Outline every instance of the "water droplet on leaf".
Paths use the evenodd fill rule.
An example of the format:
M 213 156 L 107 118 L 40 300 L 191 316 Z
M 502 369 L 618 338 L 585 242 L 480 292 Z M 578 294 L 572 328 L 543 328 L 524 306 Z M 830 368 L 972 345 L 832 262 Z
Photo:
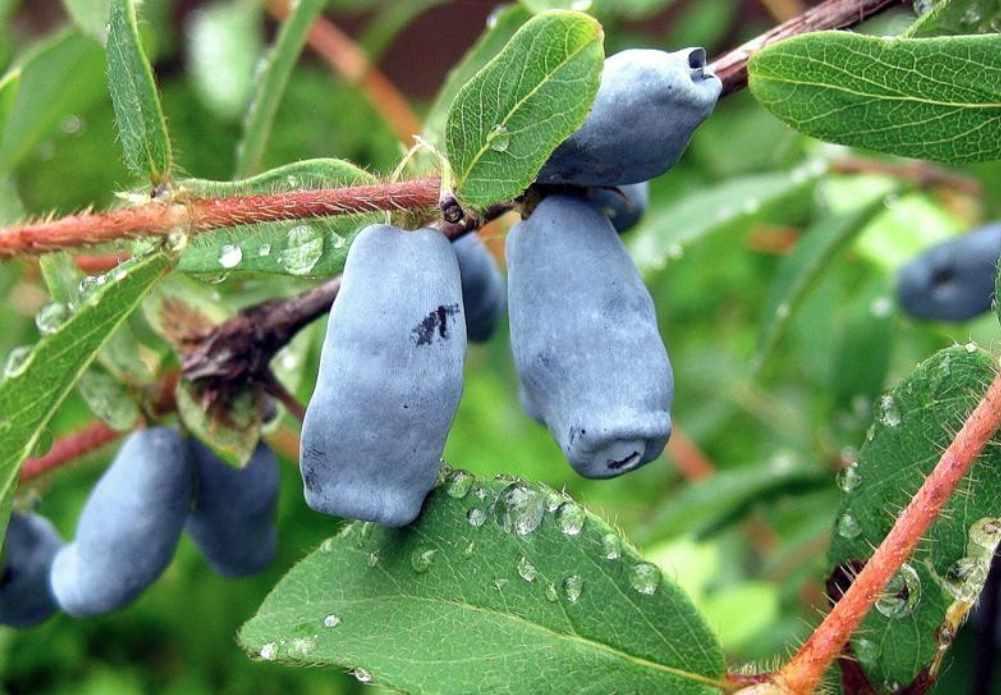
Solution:
M 427 572 L 433 562 L 434 558 L 437 553 L 437 549 L 423 549 L 419 548 L 414 550 L 411 556 L 411 564 L 415 572 L 419 574 Z
M 862 529 L 861 525 L 855 517 L 849 512 L 845 512 L 837 518 L 836 526 L 838 535 L 846 539 L 852 539 L 856 538 L 862 533 Z
M 42 307 L 35 316 L 35 320 L 36 326 L 41 334 L 45 335 L 49 335 L 57 331 L 60 327 L 71 315 L 71 313 L 67 305 L 60 302 L 52 302 Z
M 572 604 L 577 602 L 581 595 L 583 588 L 583 581 L 581 577 L 577 575 L 572 575 L 565 578 L 562 585 L 564 594 L 569 602 Z
M 612 533 L 610 533 L 603 536 L 602 541 L 603 556 L 608 560 L 618 560 L 621 556 L 621 541 L 618 536 Z
M 365 669 L 361 668 L 356 668 L 351 671 L 351 674 L 359 683 L 366 684 L 373 682 L 373 675 Z
M 486 520 L 487 516 L 485 511 L 479 508 L 473 507 L 467 514 L 467 520 L 470 525 L 477 528 L 483 525 Z
M 579 535 L 583 528 L 585 523 L 586 515 L 582 507 L 571 501 L 567 501 L 560 506 L 556 512 L 556 518 L 557 524 L 562 533 L 569 536 L 574 536 Z
M 887 584 L 882 594 L 875 604 L 876 609 L 884 616 L 891 619 L 899 619 L 911 614 L 920 601 L 922 588 L 920 577 L 914 568 L 905 563 Z
M 837 486 L 845 493 L 850 493 L 860 485 L 862 478 L 858 471 L 858 463 L 851 463 L 837 473 Z
M 32 350 L 32 346 L 19 346 L 12 349 L 8 354 L 4 368 L 4 374 L 5 378 L 11 378 L 16 376 L 23 372 L 30 360 Z
M 502 125 L 497 125 L 489 133 L 487 139 L 488 145 L 490 149 L 496 152 L 505 152 L 509 147 L 511 138 L 507 129 Z
M 887 394 L 881 397 L 879 405 L 879 409 L 878 420 L 884 425 L 892 428 L 898 426 L 901 422 L 901 416 L 895 400 L 892 395 Z
M 467 496 L 475 480 L 474 476 L 463 470 L 455 470 L 448 475 L 445 484 L 445 489 L 448 496 L 457 499 L 462 499 Z
M 336 627 L 340 625 L 341 621 L 340 617 L 334 614 L 329 614 L 323 618 L 323 626 L 327 628 L 332 628 Z
M 242 262 L 243 256 L 243 252 L 240 246 L 232 244 L 226 244 L 221 247 L 218 259 L 219 264 L 222 268 L 229 269 L 235 268 Z
M 541 523 L 545 512 L 545 501 L 541 492 L 521 482 L 515 482 L 504 488 L 498 497 L 495 508 L 495 517 L 498 524 L 504 531 L 522 536 L 528 535 L 535 531 Z
M 538 574 L 538 570 L 526 557 L 522 556 L 518 562 L 517 569 L 519 576 L 524 580 L 529 583 L 533 582 L 536 578 Z
M 640 563 L 632 567 L 630 571 L 630 583 L 634 590 L 645 595 L 653 595 L 658 590 L 661 579 L 661 573 L 658 567 L 650 563 Z
M 259 653 L 260 658 L 267 661 L 272 661 L 277 657 L 278 649 L 277 643 L 270 642 L 263 645 L 260 650 Z
M 279 262 L 288 273 L 299 276 L 308 274 L 323 255 L 324 239 L 322 232 L 310 225 L 298 225 L 289 230 L 286 240 L 286 246 L 278 255 Z

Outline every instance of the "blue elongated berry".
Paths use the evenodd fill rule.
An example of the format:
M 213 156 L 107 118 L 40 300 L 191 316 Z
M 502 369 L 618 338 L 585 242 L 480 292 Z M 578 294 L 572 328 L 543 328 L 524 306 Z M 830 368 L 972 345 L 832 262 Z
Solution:
M 17 628 L 31 627 L 42 622 L 55 612 L 57 607 L 49 586 L 49 573 L 54 557 L 63 544 L 59 534 L 48 520 L 36 514 L 24 514 L 16 512 L 11 515 L 4 543 L 3 560 L 0 566 L 0 624 Z
M 617 53 L 606 60 L 598 92 L 589 115 L 582 127 L 556 149 L 539 174 L 537 181 L 544 184 L 569 184 L 583 186 L 617 186 L 645 181 L 663 174 L 679 160 L 695 130 L 713 110 L 722 88 L 721 81 L 707 69 L 705 49 L 691 48 L 670 53 L 656 50 L 632 49 Z
M 929 320 L 964 321 L 986 312 L 991 308 L 998 262 L 1001 252 L 1001 223 L 995 223 L 943 242 L 928 249 L 899 269 L 897 281 L 897 292 L 900 305 L 908 313 L 917 318 Z
M 673 398 L 673 372 L 658 329 L 652 300 L 613 226 L 585 198 L 559 195 L 544 198 L 529 218 L 516 226 L 507 237 L 509 307 L 512 349 L 524 394 L 523 401 L 543 420 L 572 465 L 582 476 L 598 478 L 617 476 L 655 459 L 662 451 L 671 433 L 670 409 Z
M 456 240 L 453 244 L 460 270 L 467 339 L 473 342 L 486 342 L 492 335 L 506 304 L 506 291 L 504 281 L 494 258 L 478 235 L 470 233 Z
M 588 198 L 604 214 L 608 217 L 619 234 L 626 232 L 638 223 L 646 211 L 649 204 L 649 182 L 645 181 L 640 183 L 611 188 L 592 188 L 588 190 Z
M 78 617 L 101 614 L 121 608 L 132 601 L 158 578 L 172 559 L 192 502 L 193 464 L 185 441 L 175 429 L 159 427 L 135 432 L 129 436 L 90 494 L 78 521 L 75 540 L 57 553 L 49 579 L 56 599 L 63 611 Z
M 279 491 L 278 460 L 266 444 L 260 443 L 245 468 L 238 469 L 226 464 L 200 442 L 192 440 L 191 448 L 194 459 L 196 488 L 194 504 L 186 525 L 187 531 L 215 572 L 227 577 L 242 577 L 260 572 L 273 561 L 277 547 L 277 532 L 275 520 Z
M 387 225 L 372 225 L 360 232 L 350 249 L 339 294 L 331 313 L 316 385 L 303 425 L 300 464 L 307 504 L 318 512 L 394 526 L 409 524 L 419 513 L 424 499 L 435 483 L 447 435 L 461 396 L 463 363 L 467 343 L 459 266 L 452 246 L 440 232 L 428 229 L 409 232 Z

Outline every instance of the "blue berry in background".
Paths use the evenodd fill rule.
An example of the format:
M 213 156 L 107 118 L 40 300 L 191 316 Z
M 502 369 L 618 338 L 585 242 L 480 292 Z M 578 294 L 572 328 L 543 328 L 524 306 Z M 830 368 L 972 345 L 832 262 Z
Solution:
M 172 559 L 191 506 L 193 487 L 193 463 L 187 443 L 175 429 L 159 427 L 138 431 L 130 435 L 91 492 L 78 521 L 75 540 L 57 554 L 51 572 L 51 586 L 58 604 L 65 612 L 78 617 L 101 614 L 121 608 L 135 599 L 160 576 Z
M 615 54 L 605 61 L 600 86 L 591 111 L 583 126 L 558 147 L 540 172 L 537 181 L 543 184 L 567 184 L 583 186 L 617 186 L 642 182 L 657 177 L 671 168 L 682 155 L 693 132 L 711 113 L 721 92 L 722 84 L 707 68 L 704 48 L 690 48 L 671 53 L 655 50 L 631 49 Z
M 949 321 L 964 321 L 989 311 L 993 300 L 998 259 L 1001 255 L 1001 223 L 994 223 L 930 247 L 898 270 L 897 293 L 900 305 L 909 314 L 919 319 Z
M 462 292 L 467 338 L 470 342 L 486 342 L 492 335 L 505 308 L 506 298 L 506 290 L 503 277 L 493 256 L 477 234 L 469 233 L 456 240 L 453 245 L 460 269 Z
M 54 557 L 63 544 L 56 530 L 48 520 L 35 514 L 25 514 L 13 512 L 7 529 L 0 569 L 0 624 L 17 628 L 31 627 L 42 622 L 54 613 L 57 607 L 49 586 L 49 573 Z
M 597 478 L 617 476 L 659 457 L 670 435 L 674 376 L 658 329 L 653 302 L 624 246 L 609 221 L 583 197 L 555 195 L 542 200 L 530 217 L 513 228 L 507 239 L 508 280 L 511 345 L 524 394 L 523 398 L 544 422 L 574 468 L 583 476 Z
M 612 223 L 619 235 L 626 232 L 638 223 L 644 215 L 649 204 L 649 181 L 639 183 L 610 188 L 592 188 L 587 191 L 588 198 Z
M 387 225 L 372 225 L 362 231 L 351 246 L 345 266 L 342 285 L 330 316 L 315 390 L 307 408 L 302 434 L 300 465 L 307 504 L 316 511 L 337 516 L 376 522 L 388 526 L 403 526 L 417 518 L 425 497 L 435 484 L 446 439 L 461 396 L 464 359 L 467 342 L 459 267 L 452 244 L 438 231 L 427 229 L 409 232 Z
M 225 577 L 242 577 L 260 572 L 273 561 L 277 548 L 277 531 L 275 520 L 279 492 L 280 475 L 276 456 L 266 444 L 259 444 L 247 465 L 241 469 L 234 468 L 220 459 L 202 443 L 192 439 L 191 450 L 194 460 L 196 485 L 193 506 L 185 529 L 215 571 Z

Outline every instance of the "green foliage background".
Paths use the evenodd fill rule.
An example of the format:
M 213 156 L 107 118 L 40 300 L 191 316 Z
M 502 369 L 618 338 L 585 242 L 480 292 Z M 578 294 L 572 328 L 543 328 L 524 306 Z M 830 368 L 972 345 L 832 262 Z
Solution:
M 891 301 L 894 269 L 923 246 L 1001 213 L 1001 164 L 965 166 L 986 188 L 979 205 L 941 191 L 894 193 L 895 183 L 883 177 L 825 174 L 831 151 L 788 129 L 745 94 L 727 99 L 696 136 L 682 163 L 655 182 L 649 219 L 629 241 L 646 273 L 676 373 L 675 422 L 721 470 L 719 477 L 702 486 L 687 485 L 667 459 L 615 481 L 588 481 L 575 477 L 546 433 L 521 412 L 504 328 L 489 345 L 470 349 L 463 401 L 445 453 L 450 463 L 483 475 L 513 474 L 563 488 L 619 527 L 686 589 L 719 633 L 730 663 L 773 660 L 806 635 L 816 613 L 803 597 L 804 587 L 817 589 L 826 574 L 825 540 L 842 499 L 834 483 L 835 462 L 862 443 L 878 395 L 936 349 L 972 339 L 996 347 L 999 332 L 992 316 L 958 326 L 919 324 L 897 314 Z M 233 582 L 214 576 L 186 538 L 165 576 L 130 609 L 107 617 L 79 622 L 62 615 L 27 633 L 0 631 L 0 679 L 10 693 L 351 693 L 364 687 L 334 670 L 294 669 L 249 660 L 236 645 L 236 632 L 290 567 L 337 530 L 337 522 L 307 510 L 293 461 L 283 468 L 279 561 L 260 577 Z M 136 183 L 121 162 L 99 43 L 74 37 L 73 78 L 48 121 L 6 136 L 0 155 L 15 167 L 16 188 L 29 215 L 107 206 Z M 359 92 L 307 57 L 296 66 L 263 162 L 265 168 L 312 157 L 341 157 L 384 175 L 399 158 L 399 145 Z M 206 99 L 184 58 L 188 36 L 174 21 L 168 0 L 146 0 L 141 29 L 152 53 L 176 162 L 186 175 L 223 180 L 232 176 L 241 123 Z M 856 210 L 882 197 L 884 205 L 802 299 L 757 376 L 751 368 L 781 259 L 748 240 Z M 735 24 L 736 1 L 675 1 L 661 20 L 648 23 L 603 16 L 607 54 L 632 46 L 671 48 L 703 43 L 715 54 L 772 24 L 762 13 Z M 37 338 L 33 315 L 41 303 L 38 277 L 29 264 L 3 262 L 0 266 L 0 355 Z M 99 456 L 58 473 L 38 488 L 39 509 L 68 536 L 88 491 L 107 460 Z M 13 10 L 18 3 L 1 1 L 0 61 L 8 65 L 36 39 Z M 286 279 L 244 276 L 217 287 L 234 305 L 301 287 Z M 341 19 L 366 9 L 374 42 L 380 28 L 401 23 L 384 2 L 331 2 Z M 972 645 L 964 634 L 937 692 L 952 692 L 966 682 Z M 86 405 L 74 394 L 49 427 L 53 438 L 91 420 Z M 720 216 L 715 222 L 691 219 L 674 206 L 707 195 L 706 210 Z M 776 532 L 764 550 L 749 541 L 754 524 L 764 522 Z M 882 18 L 874 32 L 893 31 L 908 22 Z M 427 110 L 434 95 L 416 95 L 415 104 Z M 421 36 L 401 37 L 419 54 Z M 739 184 L 712 200 L 716 187 Z M 482 27 L 466 28 L 470 43 Z

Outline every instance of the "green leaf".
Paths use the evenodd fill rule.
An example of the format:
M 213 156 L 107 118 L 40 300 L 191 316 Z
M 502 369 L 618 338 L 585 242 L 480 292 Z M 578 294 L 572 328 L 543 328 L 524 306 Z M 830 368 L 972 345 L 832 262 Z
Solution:
M 424 137 L 433 143 L 438 145 L 443 142 L 446 123 L 451 105 L 460 89 L 468 82 L 491 60 L 504 48 L 521 26 L 532 17 L 521 5 L 509 5 L 497 11 L 492 15 L 487 29 L 469 50 L 458 65 L 451 69 L 443 87 L 438 94 L 425 120 Z
M 20 86 L 22 72 L 20 68 L 14 68 L 3 76 L 0 80 L 0 132 L 2 132 L 8 122 L 9 122 Z
M 580 13 L 556 11 L 539 15 L 522 26 L 501 52 L 460 89 L 451 106 L 446 125 L 446 148 L 453 172 L 458 196 L 469 205 L 483 206 L 515 197 L 531 184 L 553 150 L 583 124 L 597 92 L 604 58 L 602 27 L 595 19 Z
M 306 42 L 310 27 L 325 7 L 327 0 L 300 0 L 291 4 L 292 10 L 282 25 L 277 37 L 254 77 L 258 86 L 245 116 L 243 138 L 237 150 L 236 178 L 245 178 L 257 173 L 260 167 L 276 114 L 290 76 Z
M 946 35 L 965 35 L 979 33 L 996 33 L 1001 27 L 1001 4 L 996 0 L 938 0 L 934 8 L 924 14 L 905 32 L 904 37 L 915 38 Z
M 105 44 L 107 37 L 111 4 L 111 0 L 63 0 L 63 4 L 72 21 L 86 34 Z
M 647 216 L 627 241 L 631 253 L 641 271 L 650 272 L 663 268 L 669 260 L 681 258 L 686 248 L 713 234 L 745 228 L 753 222 L 762 221 L 794 207 L 801 207 L 818 180 L 827 170 L 826 162 L 817 159 L 788 172 L 757 175 L 731 179 L 715 187 L 686 195 L 680 200 Z
M 107 339 L 138 305 L 152 285 L 170 270 L 172 260 L 161 251 L 142 257 L 138 257 L 120 266 L 103 285 L 94 288 L 74 314 L 54 332 L 45 336 L 26 354 L 12 366 L 9 361 L 5 379 L 0 385 L 0 498 L 2 507 L 13 493 L 21 462 L 31 455 L 50 420 Z M 5 530 L 8 516 L 0 519 L 0 530 Z
M 630 19 L 640 19 L 656 13 L 673 4 L 675 0 L 520 0 L 521 4 L 536 14 L 550 10 L 568 10 L 589 11 L 596 15 L 603 16 L 609 15 L 624 17 Z
M 201 401 L 199 391 L 189 382 L 185 380 L 179 383 L 175 392 L 179 417 L 187 429 L 224 461 L 236 467 L 243 467 L 248 463 L 260 439 L 263 422 L 262 415 L 265 409 L 261 394 L 257 390 L 249 388 L 243 391 L 222 409 L 207 408 Z
M 994 376 L 997 366 L 989 354 L 971 344 L 944 349 L 919 365 L 911 375 L 878 403 L 876 420 L 861 449 L 857 467 L 840 481 L 846 491 L 836 524 L 830 552 L 831 567 L 865 561 L 890 530 L 899 511 L 910 501 Z M 956 600 L 954 579 L 968 574 L 958 562 L 969 555 L 969 530 L 979 519 L 998 516 L 1001 485 L 1001 447 L 990 443 L 925 536 L 900 577 L 900 585 L 868 615 L 852 640 L 853 651 L 873 683 L 910 683 L 931 660 L 938 648 L 937 636 L 950 605 Z M 978 585 L 971 587 L 974 601 L 987 571 Z M 991 551 L 984 562 L 989 566 Z
M 834 143 L 862 147 L 891 154 L 947 162 L 986 161 L 1001 157 L 1001 35 L 916 39 L 881 38 L 841 32 L 817 32 L 781 41 L 755 54 L 749 63 L 750 89 L 759 102 L 791 126 L 808 135 Z
M 101 78 L 104 63 L 103 52 L 98 43 L 73 31 L 65 31 L 45 40 L 27 53 L 17 64 L 22 73 L 21 80 L 10 115 L 3 130 L 3 138 L 0 147 L 0 169 L 8 171 L 16 167 L 33 148 L 58 126 L 62 119 L 69 115 L 85 111 L 105 95 Z M 67 75 L 74 76 L 72 89 L 67 87 Z
M 211 4 L 195 12 L 190 21 L 188 33 L 188 68 L 195 88 L 202 102 L 216 115 L 225 120 L 235 120 L 243 114 L 254 90 L 255 65 L 262 51 L 261 26 L 262 5 L 255 0 L 231 0 L 226 2 Z
M 158 184 L 169 178 L 172 162 L 171 147 L 151 67 L 142 47 L 138 27 L 135 0 L 112 0 L 111 5 L 107 51 L 108 84 L 126 164 L 135 175 L 148 177 L 153 184 Z
M 394 39 L 416 18 L 432 8 L 445 4 L 446 0 L 410 0 L 406 2 L 394 2 L 386 3 L 379 7 L 377 13 L 371 19 L 367 21 L 365 29 L 358 41 L 370 60 L 377 64 Z
M 757 371 L 767 361 L 789 321 L 810 289 L 837 257 L 866 227 L 875 216 L 884 210 L 885 195 L 852 212 L 824 217 L 807 230 L 797 243 L 792 253 L 783 259 L 770 288 L 760 332 L 754 366 Z
M 302 277 L 329 278 L 343 268 L 349 246 L 357 232 L 366 224 L 377 220 L 377 215 L 352 215 L 299 221 L 250 225 L 224 229 L 196 236 L 191 242 L 181 259 L 179 269 L 187 272 L 214 273 L 240 271 L 291 275 Z M 218 197 L 317 188 L 331 188 L 372 183 L 376 178 L 344 160 L 318 159 L 298 162 L 274 169 L 249 179 L 232 182 L 219 182 L 191 179 L 179 181 L 180 190 L 195 196 Z
M 455 473 L 429 496 L 420 519 L 409 528 L 389 529 L 355 522 L 329 540 L 286 575 L 239 634 L 240 643 L 252 654 L 293 664 L 330 665 L 364 670 L 378 684 L 410 693 L 506 692 L 511 693 L 625 692 L 712 693 L 725 673 L 720 646 L 682 591 L 650 565 L 607 524 L 543 485 L 506 481 L 476 482 L 466 473 Z
M 688 485 L 662 505 L 659 513 L 637 535 L 643 546 L 687 534 L 703 536 L 716 532 L 726 524 L 742 516 L 751 505 L 764 503 L 767 499 L 796 490 L 814 488 L 830 479 L 816 469 L 806 468 L 787 456 L 781 456 L 764 465 L 750 466 L 722 471 L 704 480 Z

